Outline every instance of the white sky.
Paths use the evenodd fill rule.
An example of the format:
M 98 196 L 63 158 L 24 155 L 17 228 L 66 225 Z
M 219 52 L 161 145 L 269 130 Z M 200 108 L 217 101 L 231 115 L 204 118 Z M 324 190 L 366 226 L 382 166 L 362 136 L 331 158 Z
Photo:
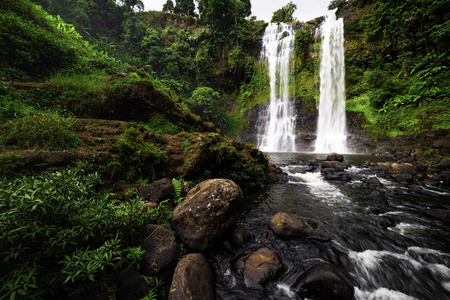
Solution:
M 252 15 L 256 15 L 258 20 L 262 20 L 269 22 L 274 12 L 284 6 L 291 1 L 297 5 L 297 9 L 294 14 L 295 18 L 300 21 L 308 21 L 320 16 L 326 15 L 328 5 L 332 0 L 252 0 Z M 145 10 L 154 10 L 161 11 L 163 6 L 167 0 L 142 0 L 145 6 Z M 171 0 L 173 1 L 175 4 L 175 0 Z

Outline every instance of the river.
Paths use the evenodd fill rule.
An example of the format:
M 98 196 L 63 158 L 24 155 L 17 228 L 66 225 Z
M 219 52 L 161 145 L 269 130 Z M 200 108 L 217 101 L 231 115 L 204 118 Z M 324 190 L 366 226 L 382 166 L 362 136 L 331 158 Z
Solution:
M 217 291 L 220 299 L 297 299 L 292 285 L 310 267 L 324 262 L 336 265 L 355 287 L 355 299 L 450 299 L 450 237 L 448 224 L 425 216 L 424 210 L 431 207 L 443 207 L 448 209 L 450 204 L 450 191 L 444 187 L 421 185 L 405 185 L 375 173 L 370 167 L 360 167 L 362 162 L 376 159 L 372 156 L 356 155 L 345 155 L 346 171 L 352 179 L 348 182 L 324 180 L 319 170 L 309 170 L 312 163 L 325 159 L 325 155 L 294 153 L 267 153 L 269 160 L 284 171 L 285 179 L 260 191 L 246 195 L 247 204 L 236 226 L 246 229 L 252 236 L 251 240 L 232 251 L 222 248 L 211 258 L 217 274 Z M 279 278 L 262 286 L 250 286 L 232 270 L 232 261 L 246 253 L 264 246 L 278 252 L 285 269 Z M 282 239 L 275 236 L 268 225 L 272 216 L 279 212 L 285 212 L 316 223 L 327 238 Z M 364 198 L 374 191 L 382 193 L 387 201 L 369 201 Z M 382 183 L 378 187 L 360 183 L 374 176 Z

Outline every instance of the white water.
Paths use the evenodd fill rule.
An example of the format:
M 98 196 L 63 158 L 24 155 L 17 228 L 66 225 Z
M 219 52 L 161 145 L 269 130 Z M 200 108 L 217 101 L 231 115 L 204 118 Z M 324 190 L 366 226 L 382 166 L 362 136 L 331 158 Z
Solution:
M 348 153 L 346 142 L 345 92 L 345 84 L 344 39 L 343 19 L 336 20 L 335 11 L 328 13 L 325 21 L 322 26 L 318 29 L 322 38 L 320 71 L 320 96 L 317 138 L 315 148 L 315 152 L 320 153 L 339 152 L 337 153 Z
M 257 139 L 258 146 L 262 151 L 275 152 L 295 152 L 295 110 L 289 98 L 289 74 L 291 65 L 294 42 L 294 31 L 291 25 L 284 24 L 270 23 L 266 29 L 263 39 L 263 43 L 262 58 L 267 62 L 271 88 L 269 107 L 263 116 L 260 116 L 262 126 L 260 126 Z

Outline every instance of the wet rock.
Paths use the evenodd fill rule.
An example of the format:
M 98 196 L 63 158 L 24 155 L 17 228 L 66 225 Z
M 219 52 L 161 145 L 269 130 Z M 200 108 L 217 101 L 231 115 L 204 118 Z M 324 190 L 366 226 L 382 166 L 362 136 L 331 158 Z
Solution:
M 438 168 L 443 169 L 449 169 L 450 167 L 450 157 L 446 157 L 444 158 L 439 162 L 438 167 Z
M 328 155 L 326 159 L 326 161 L 334 161 L 343 162 L 344 160 L 344 156 L 334 152 L 329 154 Z
M 208 251 L 212 249 L 223 235 L 234 226 L 243 204 L 243 194 L 241 189 L 233 181 L 226 179 L 210 179 L 199 184 L 190 191 L 183 202 L 176 207 L 173 213 L 171 224 L 177 236 L 187 247 L 200 251 Z
M 259 243 L 263 244 L 267 244 L 273 242 L 275 239 L 275 237 L 271 234 L 268 232 L 264 232 L 262 233 L 256 237 L 256 241 Z
M 388 205 L 388 202 L 385 196 L 381 193 L 377 191 L 371 192 L 368 196 L 364 197 L 364 201 L 368 202 L 375 205 Z
M 383 185 L 377 177 L 369 177 L 371 178 L 364 179 L 363 182 L 371 186 L 383 186 Z
M 164 200 L 170 199 L 172 196 L 174 191 L 174 187 L 172 183 L 172 180 L 168 178 L 165 178 L 160 180 L 143 187 L 139 188 L 139 194 L 144 200 L 148 200 L 152 202 L 158 203 Z
M 350 185 L 351 187 L 356 189 L 357 188 L 361 188 L 363 185 L 363 183 L 359 182 L 355 182 Z
M 238 228 L 234 229 L 231 235 L 231 241 L 233 245 L 238 246 L 239 246 L 245 243 L 251 239 L 251 235 L 248 231 L 243 228 Z
M 238 259 L 235 265 L 238 274 L 244 277 L 245 281 L 251 285 L 256 285 L 263 284 L 267 282 L 276 278 L 282 270 L 283 266 L 281 260 L 276 252 L 268 248 L 263 247 L 249 254 Z
M 302 298 L 308 298 L 320 300 L 351 300 L 354 295 L 354 287 L 346 277 L 342 275 L 340 271 L 334 266 L 327 264 L 320 264 L 309 269 L 296 281 L 295 286 L 297 295 Z
M 176 267 L 169 293 L 168 300 L 184 300 L 188 299 L 193 300 L 216 300 L 215 285 L 215 276 L 213 268 L 210 262 L 203 254 L 197 253 L 193 253 L 185 256 L 180 260 Z
M 400 182 L 410 183 L 413 182 L 413 176 L 412 174 L 402 173 L 396 173 L 391 176 L 396 180 Z
M 343 172 L 344 170 L 344 165 L 342 162 L 336 161 L 324 161 L 321 166 L 322 166 L 323 169 L 330 168 L 328 169 L 333 169 L 334 172 Z
M 315 166 L 310 164 L 311 165 L 308 165 L 305 169 L 306 172 L 311 172 L 315 170 Z
M 136 300 L 141 299 L 147 295 L 148 295 L 149 289 L 145 280 L 138 271 L 131 267 L 127 267 L 118 274 L 117 282 L 118 290 L 118 300 Z
M 408 163 L 392 163 L 390 166 L 389 172 L 392 174 L 409 174 L 413 175 L 417 174 L 417 170 L 416 169 L 412 164 Z
M 450 223 L 450 210 L 446 209 L 429 209 L 424 211 L 425 215 L 435 219 L 441 220 L 447 223 Z
M 286 213 L 280 212 L 275 215 L 270 221 L 269 226 L 274 232 L 277 235 L 281 237 L 293 237 L 304 238 L 310 235 L 315 234 L 321 234 L 320 230 L 314 222 L 302 220 L 292 215 Z
M 373 167 L 372 168 L 373 171 L 380 173 L 387 174 L 389 172 L 390 164 L 388 163 L 375 163 L 377 164 Z
M 175 266 L 180 255 L 180 249 L 176 241 L 174 233 L 168 229 L 160 225 L 148 224 L 144 228 L 137 236 L 137 244 L 146 252 L 142 255 L 141 266 L 142 273 L 148 276 L 157 276 L 162 279 L 166 278 L 171 272 Z
M 344 182 L 348 182 L 352 180 L 352 179 L 348 173 L 343 172 L 339 177 L 339 180 Z

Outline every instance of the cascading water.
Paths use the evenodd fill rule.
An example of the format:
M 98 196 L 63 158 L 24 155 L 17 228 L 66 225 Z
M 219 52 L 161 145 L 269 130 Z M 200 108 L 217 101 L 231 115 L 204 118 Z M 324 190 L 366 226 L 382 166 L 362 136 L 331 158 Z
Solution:
M 345 104 L 345 73 L 344 50 L 343 44 L 344 40 L 343 18 L 336 20 L 335 11 L 328 14 L 324 23 L 318 30 L 322 38 L 320 72 L 320 95 L 318 125 L 317 138 L 315 148 L 315 152 L 320 153 L 327 153 L 331 152 L 348 153 L 346 142 L 346 127 Z
M 291 25 L 280 23 L 272 23 L 268 25 L 263 38 L 263 45 L 262 58 L 267 62 L 270 81 L 270 87 L 271 91 L 270 98 L 269 107 L 260 117 L 257 140 L 258 146 L 262 151 L 273 152 L 296 152 L 295 139 L 295 111 L 289 97 L 289 76 L 294 44 L 294 31 Z

